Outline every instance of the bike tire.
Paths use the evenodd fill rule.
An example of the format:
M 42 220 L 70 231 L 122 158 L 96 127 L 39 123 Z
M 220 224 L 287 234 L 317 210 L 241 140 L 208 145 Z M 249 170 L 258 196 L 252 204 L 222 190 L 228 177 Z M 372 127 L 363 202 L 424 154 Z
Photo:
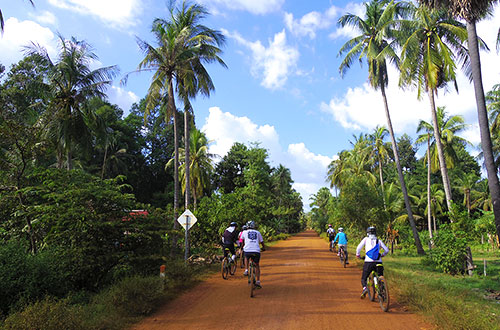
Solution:
M 379 277 L 379 289 L 378 298 L 381 308 L 385 313 L 389 310 L 389 306 L 390 300 L 388 287 L 386 282 L 384 278 L 383 277 Z
M 245 262 L 244 252 L 242 251 L 240 255 L 240 268 L 244 268 L 244 260 Z
M 345 254 L 345 252 L 346 251 L 342 250 L 343 262 L 343 267 L 346 268 L 347 266 L 347 258 Z
M 221 264 L 221 271 L 222 277 L 223 279 L 227 279 L 228 275 L 229 269 L 227 264 L 228 262 L 227 258 L 224 257 Z
M 367 287 L 368 291 L 367 294 L 370 301 L 374 301 L 375 297 L 375 290 L 373 278 L 373 274 L 372 272 L 368 278 Z
M 250 296 L 251 298 L 254 297 L 255 285 L 255 270 L 253 266 L 252 265 L 249 273 L 250 285 Z
M 235 260 L 231 263 L 230 263 L 229 267 L 229 271 L 231 275 L 234 275 L 236 271 L 237 267 L 237 260 Z

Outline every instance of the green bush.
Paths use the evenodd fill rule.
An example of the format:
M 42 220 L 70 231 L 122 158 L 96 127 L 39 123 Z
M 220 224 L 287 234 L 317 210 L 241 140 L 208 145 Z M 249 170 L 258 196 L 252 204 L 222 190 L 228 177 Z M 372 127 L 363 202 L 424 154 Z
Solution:
M 111 288 L 108 293 L 107 298 L 110 304 L 120 315 L 127 316 L 138 316 L 150 314 L 159 304 L 165 296 L 163 288 L 163 281 L 159 276 L 155 277 L 145 277 L 135 276 L 133 277 L 125 278 Z
M 4 321 L 3 328 L 7 330 L 9 329 L 18 330 L 55 330 L 70 329 L 74 330 L 85 329 L 81 307 L 69 304 L 66 300 L 57 300 L 53 298 L 46 298 L 43 300 L 27 306 L 24 310 L 12 314 Z
M 439 269 L 446 273 L 454 275 L 464 271 L 464 264 L 466 253 L 467 240 L 461 235 L 461 232 L 453 232 L 447 229 L 439 230 L 439 234 L 435 240 L 435 247 L 430 251 L 429 256 L 432 263 Z

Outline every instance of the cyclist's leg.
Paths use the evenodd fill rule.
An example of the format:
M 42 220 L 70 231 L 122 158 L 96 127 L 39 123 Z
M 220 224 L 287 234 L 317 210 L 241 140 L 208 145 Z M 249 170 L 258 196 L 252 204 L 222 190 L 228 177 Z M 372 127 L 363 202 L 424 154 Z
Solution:
M 383 276 L 384 274 L 383 275 L 384 271 L 384 268 L 382 264 L 380 263 L 376 263 L 380 265 L 381 266 L 377 266 L 376 269 L 378 276 Z
M 350 263 L 348 261 L 348 256 L 347 245 L 343 245 L 344 255 L 345 255 L 346 263 Z
M 260 253 L 256 253 L 253 257 L 254 262 L 256 267 L 256 278 L 259 283 L 260 281 Z
M 234 244 L 230 244 L 228 247 L 230 252 L 231 252 L 232 257 L 232 261 L 234 262 L 236 257 L 235 247 Z
M 372 262 L 365 262 L 363 266 L 363 270 L 361 280 L 362 287 L 365 288 L 367 285 L 367 279 L 372 271 L 376 265 L 376 263 Z

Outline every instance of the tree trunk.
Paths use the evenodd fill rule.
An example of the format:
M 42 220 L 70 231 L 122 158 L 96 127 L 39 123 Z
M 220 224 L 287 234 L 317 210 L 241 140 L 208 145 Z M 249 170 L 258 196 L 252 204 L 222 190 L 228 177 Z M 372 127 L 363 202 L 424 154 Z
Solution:
M 427 177 L 427 192 L 428 214 L 428 227 L 431 244 L 432 244 L 433 236 L 432 231 L 431 210 L 431 186 L 430 182 L 431 178 L 431 172 L 430 151 L 430 133 L 428 133 L 427 146 L 427 158 L 428 162 Z
M 381 82 L 380 86 L 383 99 L 388 128 L 391 138 L 393 151 L 397 168 L 399 180 L 400 182 L 405 204 L 407 211 L 408 215 L 408 219 L 411 227 L 417 250 L 417 253 L 421 255 L 425 254 L 424 250 L 421 243 L 415 223 L 406 187 L 398 153 L 397 144 L 394 133 L 390 116 L 387 100 L 385 92 L 385 87 L 382 81 Z
M 72 168 L 72 156 L 71 151 L 72 150 L 68 149 L 67 154 L 67 170 L 71 170 Z
M 178 216 L 179 183 L 179 146 L 178 135 L 177 114 L 177 110 L 175 107 L 172 79 L 170 77 L 169 81 L 168 92 L 168 106 L 170 109 L 166 112 L 173 115 L 174 133 L 174 203 L 173 208 L 174 212 L 173 227 L 174 231 L 172 239 L 172 243 L 170 253 L 171 258 L 175 255 L 177 247 L 177 231 L 179 227 L 177 220 Z
M 107 144 L 107 140 L 106 143 L 104 156 L 102 168 L 101 175 L 101 181 L 104 177 L 105 169 L 106 166 L 107 154 L 108 149 Z
M 379 176 L 381 187 L 382 195 L 383 199 L 384 209 L 386 209 L 386 202 L 384 188 L 383 174 L 381 161 L 380 156 L 378 156 L 379 170 Z
M 186 211 L 189 207 L 190 197 L 190 134 L 189 129 L 190 131 L 189 120 L 189 111 L 185 108 L 184 117 L 184 124 L 185 156 L 185 207 Z
M 447 167 L 442 144 L 438 122 L 437 114 L 435 105 L 434 94 L 434 90 L 429 87 L 428 86 L 427 91 L 430 99 L 432 119 L 434 131 L 434 136 L 438 154 L 440 168 L 445 194 L 447 206 L 448 210 L 451 211 L 451 206 L 452 200 L 451 191 Z M 453 222 L 453 221 L 450 217 L 450 221 Z
M 488 183 L 491 196 L 495 220 L 496 234 L 500 241 L 500 186 L 497 174 L 497 169 L 495 165 L 492 149 L 492 144 L 486 107 L 482 80 L 480 59 L 475 21 L 467 21 L 468 41 L 468 48 L 470 57 L 472 74 L 478 114 L 478 118 L 481 140 L 485 165 L 487 171 Z

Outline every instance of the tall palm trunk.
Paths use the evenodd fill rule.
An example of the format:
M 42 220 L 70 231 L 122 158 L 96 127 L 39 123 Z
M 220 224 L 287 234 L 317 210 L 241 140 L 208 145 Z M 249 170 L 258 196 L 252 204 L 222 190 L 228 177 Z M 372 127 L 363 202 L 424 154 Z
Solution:
M 170 253 L 171 256 L 174 256 L 177 248 L 177 236 L 176 231 L 179 226 L 177 220 L 178 216 L 179 184 L 179 147 L 178 134 L 177 111 L 175 105 L 173 89 L 172 77 L 169 78 L 168 93 L 168 106 L 171 110 L 166 112 L 173 114 L 174 134 L 174 203 L 173 207 L 174 213 L 173 225 L 174 233 L 172 239 L 172 243 Z
M 430 150 L 430 133 L 428 133 L 427 144 L 427 163 L 428 161 L 427 168 L 428 166 L 427 173 L 427 193 L 428 215 L 428 226 L 429 234 L 431 242 L 432 244 L 433 235 L 432 231 L 431 210 L 431 186 L 430 182 L 431 178 L 431 171 Z
M 475 20 L 471 21 L 467 20 L 468 42 L 468 48 L 470 57 L 472 74 L 478 114 L 478 118 L 481 140 L 481 144 L 483 151 L 485 166 L 487 171 L 488 183 L 491 196 L 495 220 L 496 232 L 498 238 L 500 241 L 500 186 L 497 174 L 497 169 L 495 165 L 492 149 L 492 144 L 486 107 L 483 87 L 482 82 L 481 67 L 476 28 Z
M 189 209 L 188 208 L 190 201 L 190 136 L 189 113 L 188 109 L 185 109 L 184 116 L 184 127 L 185 149 L 185 209 Z
M 68 149 L 67 154 L 67 170 L 71 170 L 73 168 L 72 163 L 72 156 L 71 149 Z
M 384 209 L 386 209 L 386 202 L 384 188 L 383 174 L 381 160 L 380 155 L 378 156 L 379 170 L 379 176 L 381 187 L 382 195 L 383 199 Z
M 440 169 L 445 193 L 446 201 L 448 210 L 451 211 L 451 204 L 452 200 L 450 184 L 447 167 L 442 144 L 439 128 L 434 96 L 434 91 L 431 87 L 427 87 L 427 91 L 429 96 L 431 107 L 432 120 L 433 124 L 434 136 L 438 154 L 439 162 Z M 453 221 L 450 217 L 450 221 L 453 222 Z
M 391 138 L 393 151 L 397 168 L 399 178 L 406 208 L 407 209 L 408 217 L 417 249 L 417 253 L 421 255 L 425 253 L 422 246 L 416 227 L 406 187 L 402 170 L 399 158 L 399 154 L 391 120 L 388 105 L 384 84 L 382 80 L 382 76 L 380 76 L 380 86 L 383 99 L 388 128 Z

